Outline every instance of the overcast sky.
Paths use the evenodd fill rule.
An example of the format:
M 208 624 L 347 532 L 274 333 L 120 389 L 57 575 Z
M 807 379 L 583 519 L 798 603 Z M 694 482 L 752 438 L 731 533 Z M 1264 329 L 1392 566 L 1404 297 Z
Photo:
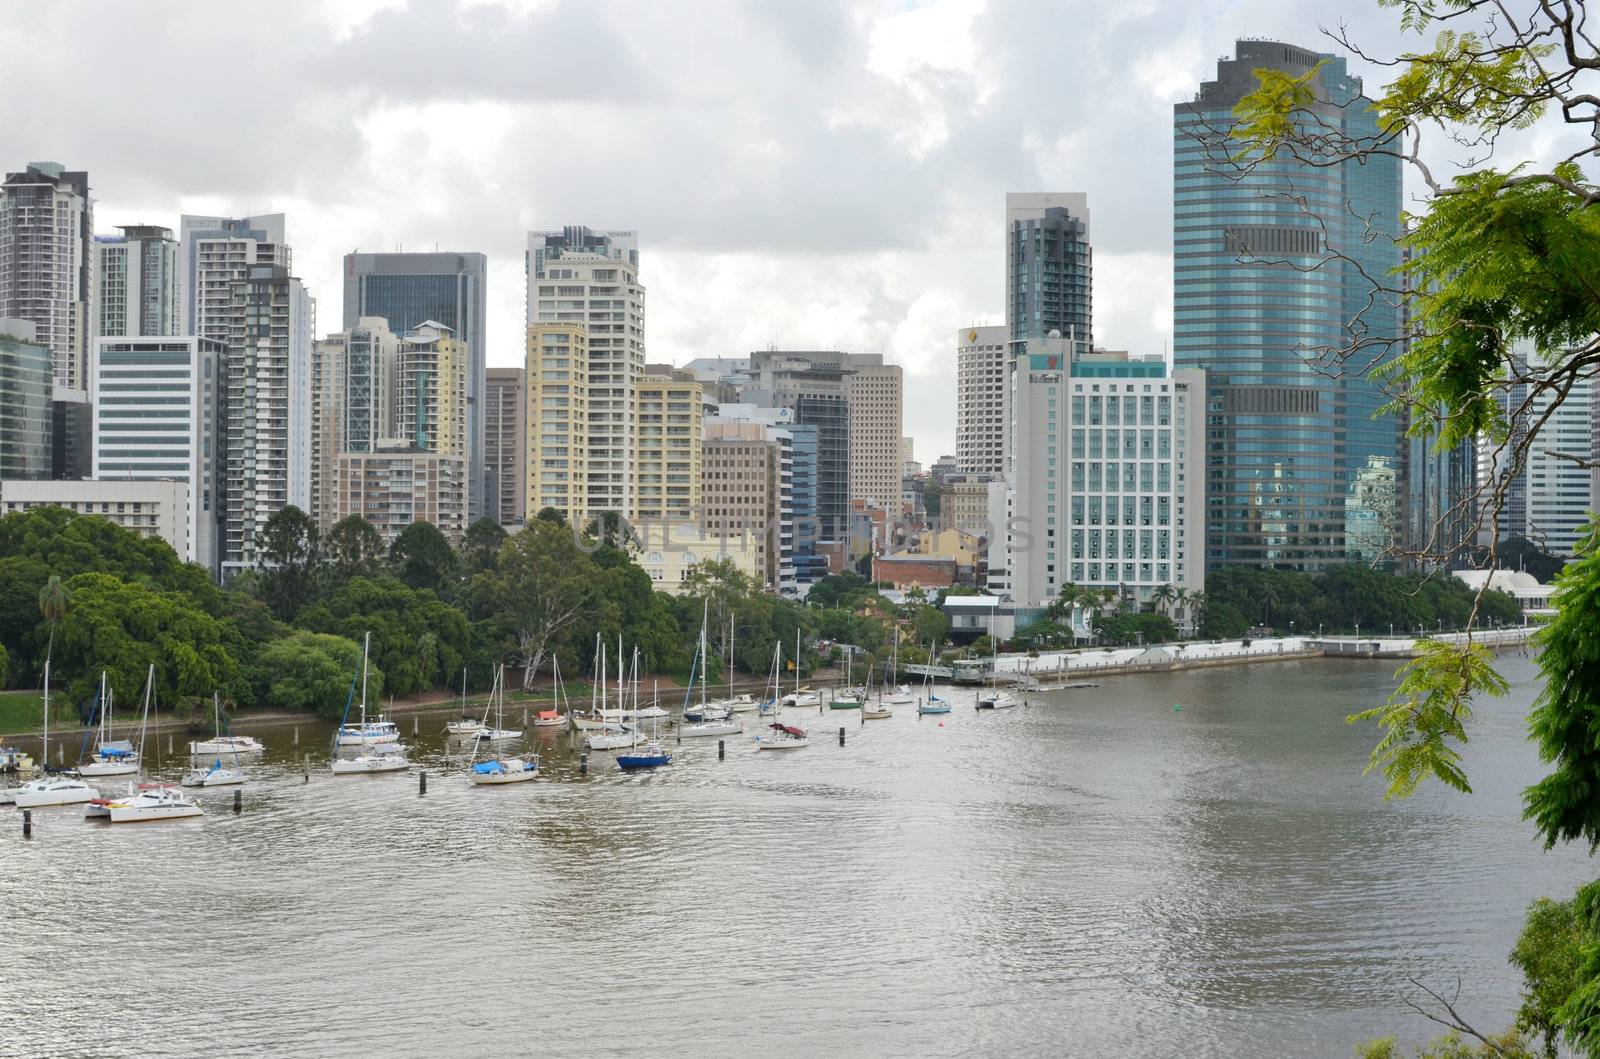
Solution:
M 296 269 L 319 301 L 318 334 L 340 327 L 340 257 L 349 250 L 438 249 L 486 252 L 490 257 L 488 363 L 520 362 L 525 231 L 572 223 L 639 230 L 651 361 L 738 354 L 770 345 L 880 351 L 907 370 L 906 425 L 924 462 L 954 449 L 954 331 L 967 323 L 1001 322 L 1003 195 L 1008 190 L 1087 191 L 1095 252 L 1095 339 L 1144 353 L 1168 347 L 1171 315 L 1171 115 L 1239 36 L 1271 37 L 1325 50 L 1319 27 L 1345 20 L 1356 38 L 1381 53 L 1398 46 L 1394 15 L 1371 0 L 981 0 L 681 2 L 382 0 L 270 3 L 55 0 L 47 17 L 11 18 L 0 24 L 6 66 L 0 111 L 5 170 L 43 159 L 90 171 L 100 232 L 131 222 L 176 225 L 180 213 L 286 213 Z

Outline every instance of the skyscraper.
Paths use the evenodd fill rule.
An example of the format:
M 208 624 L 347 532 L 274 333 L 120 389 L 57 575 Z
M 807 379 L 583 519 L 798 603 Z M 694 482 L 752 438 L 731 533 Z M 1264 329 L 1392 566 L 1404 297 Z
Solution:
M 434 252 L 414 253 L 356 253 L 345 256 L 343 328 L 350 329 L 360 317 L 383 317 L 395 334 L 405 334 L 430 321 L 449 327 L 456 341 L 466 344 L 465 422 L 470 470 L 469 507 L 474 516 L 480 512 L 485 483 L 482 410 L 486 357 L 486 256 L 481 253 Z
M 1004 461 L 1005 411 L 1004 399 L 1007 380 L 1007 328 L 999 325 L 961 328 L 957 335 L 957 464 L 963 473 L 993 475 L 1001 473 Z
M 1007 276 L 1007 316 L 1012 352 L 1020 354 L 1027 339 L 1043 339 L 1058 330 L 1062 336 L 1076 339 L 1080 351 L 1092 348 L 1092 262 L 1087 195 L 1083 193 L 1007 193 L 1006 198 Z
M 150 225 L 120 226 L 121 236 L 96 236 L 94 242 L 97 264 L 96 336 L 169 336 L 179 334 L 179 247 L 169 228 Z
M 884 364 L 880 354 L 843 354 L 842 361 L 850 371 L 847 377 L 847 393 L 850 410 L 849 485 L 851 498 L 888 511 L 897 511 L 901 495 L 903 408 L 903 371 L 898 365 Z
M 35 325 L 36 339 L 51 350 L 55 384 L 75 389 L 86 389 L 94 291 L 93 216 L 87 172 L 66 170 L 57 162 L 36 162 L 19 172 L 8 173 L 0 187 L 0 317 L 27 320 Z
M 525 368 L 486 368 L 485 399 L 483 405 L 485 478 L 486 484 L 482 514 L 507 527 L 525 521 L 526 441 Z
M 247 277 L 252 266 L 260 265 L 292 266 L 290 250 L 285 240 L 285 219 L 283 213 L 251 217 L 233 218 L 185 215 L 180 218 L 180 333 L 228 340 L 228 329 L 236 317 L 233 283 Z
M 51 350 L 43 341 L 36 339 L 36 325 L 30 320 L 12 319 L 0 314 L 0 480 L 52 478 L 53 434 L 52 377 L 54 366 Z
M 532 521 L 543 508 L 552 508 L 573 524 L 581 524 L 589 517 L 587 464 L 589 451 L 589 366 L 586 326 L 580 321 L 534 323 L 527 327 L 525 366 L 525 520 Z
M 634 449 L 637 436 L 637 384 L 645 364 L 645 292 L 639 281 L 638 234 L 634 231 L 597 231 L 581 226 L 568 226 L 558 231 L 537 231 L 527 234 L 527 324 L 583 324 L 587 349 L 587 434 L 585 506 L 590 513 L 615 512 L 631 518 L 636 509 Z M 540 506 L 530 489 L 527 503 L 536 512 Z M 533 449 L 529 449 L 529 471 L 534 471 Z M 536 406 L 529 404 L 530 430 Z M 530 364 L 529 387 L 535 386 Z
M 311 468 L 312 517 L 326 530 L 334 520 L 337 458 L 341 453 L 374 451 L 380 442 L 395 437 L 394 392 L 399 340 L 382 317 L 360 317 L 352 328 L 328 336 L 315 344 L 312 363 L 311 418 L 313 425 Z
M 1219 60 L 1216 79 L 1202 84 L 1194 100 L 1175 105 L 1174 306 L 1174 365 L 1207 369 L 1206 558 L 1209 566 L 1239 564 L 1312 570 L 1385 551 L 1399 519 L 1397 510 L 1360 510 L 1364 505 L 1389 504 L 1396 491 L 1373 484 L 1398 463 L 1395 417 L 1376 414 L 1386 399 L 1364 369 L 1397 351 L 1402 332 L 1399 298 L 1377 288 L 1399 263 L 1401 173 L 1398 159 L 1380 156 L 1319 166 L 1297 162 L 1285 151 L 1272 160 L 1237 161 L 1243 146 L 1232 134 L 1234 105 L 1257 85 L 1254 70 L 1268 68 L 1298 77 L 1314 71 L 1312 112 L 1338 137 L 1369 141 L 1377 135 L 1376 113 L 1342 59 L 1275 41 L 1237 41 L 1235 58 Z M 1359 547 L 1349 541 L 1350 526 L 1363 527 Z
M 269 518 L 289 503 L 309 512 L 311 505 L 311 372 L 314 302 L 298 279 L 281 265 L 256 263 L 230 282 L 227 311 L 208 295 L 197 307 L 207 327 L 220 329 L 228 344 L 224 367 L 225 497 L 221 565 L 225 579 L 260 562 L 259 537 Z

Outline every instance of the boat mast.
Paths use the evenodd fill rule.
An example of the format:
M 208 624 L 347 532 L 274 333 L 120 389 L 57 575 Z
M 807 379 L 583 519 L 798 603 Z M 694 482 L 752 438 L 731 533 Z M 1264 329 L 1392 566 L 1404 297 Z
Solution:
M 801 689 L 800 681 L 801 677 L 800 667 L 801 649 L 801 631 L 797 625 L 796 636 L 796 642 L 795 657 L 794 661 L 796 673 L 796 678 L 795 693 L 796 699 L 795 706 L 800 706 L 799 700 Z
M 734 642 L 735 630 L 734 617 L 730 611 L 729 626 L 728 653 L 727 657 L 729 685 L 729 700 L 734 699 Z
M 361 686 L 361 698 L 360 703 L 362 736 L 364 741 L 367 734 L 366 729 L 366 711 L 368 680 L 368 659 L 370 647 L 370 630 L 364 635 Z
M 48 763 L 48 742 L 49 728 L 48 728 L 50 660 L 48 654 L 44 664 L 44 689 L 43 693 L 44 703 L 43 736 L 42 755 L 40 765 L 40 771 L 41 777 L 45 775 Z
M 139 768 L 143 769 L 143 759 L 149 713 L 153 695 L 153 662 L 148 667 L 141 724 L 138 754 Z
M 701 678 L 701 706 L 706 705 L 707 701 L 708 668 L 707 643 L 708 600 L 703 603 L 703 616 L 699 647 L 700 652 Z

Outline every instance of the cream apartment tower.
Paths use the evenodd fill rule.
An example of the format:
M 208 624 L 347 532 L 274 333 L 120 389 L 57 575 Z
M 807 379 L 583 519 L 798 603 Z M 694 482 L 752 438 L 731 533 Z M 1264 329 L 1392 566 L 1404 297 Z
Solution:
M 586 433 L 581 508 L 592 513 L 615 511 L 631 518 L 637 516 L 637 387 L 645 365 L 645 292 L 639 281 L 638 239 L 636 231 L 595 231 L 583 226 L 568 226 L 558 231 L 529 232 L 526 257 L 528 325 L 580 325 L 586 349 Z M 543 507 L 546 468 L 537 466 L 530 443 L 527 473 L 541 488 L 529 489 L 526 502 L 531 512 Z M 528 402 L 530 441 L 544 410 Z M 533 376 L 531 365 L 527 382 L 531 396 L 543 382 Z
M 957 333 L 957 460 L 959 470 L 965 474 L 998 476 L 1004 469 L 1005 397 L 1007 383 L 1007 329 L 1004 325 L 963 327 Z
M 590 449 L 589 382 L 590 359 L 586 327 L 581 321 L 537 323 L 527 327 L 525 412 L 526 520 L 532 521 L 543 508 L 553 508 L 574 525 L 584 523 L 590 510 L 587 497 L 588 455 Z

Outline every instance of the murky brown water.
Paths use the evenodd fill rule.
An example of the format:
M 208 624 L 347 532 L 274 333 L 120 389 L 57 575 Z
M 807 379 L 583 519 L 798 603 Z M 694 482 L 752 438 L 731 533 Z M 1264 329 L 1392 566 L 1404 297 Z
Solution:
M 1514 694 L 1480 713 L 1467 762 L 1478 792 L 1469 798 L 1431 789 L 1404 804 L 1383 804 L 1379 779 L 1360 776 L 1373 734 L 1343 723 L 1349 708 L 1387 693 L 1392 664 L 1312 662 L 1121 678 L 998 714 L 918 718 L 910 708 L 859 729 L 853 716 L 799 714 L 820 738 L 802 752 L 758 755 L 743 741 L 690 743 L 663 773 L 624 776 L 600 753 L 582 779 L 564 733 L 535 732 L 545 765 L 534 784 L 474 789 L 436 734 L 411 739 L 430 778 L 423 798 L 413 774 L 333 779 L 321 760 L 304 785 L 296 755 L 324 747 L 324 729 L 261 729 L 271 748 L 234 818 L 230 791 L 204 792 L 205 819 L 136 828 L 85 824 L 79 810 L 40 810 L 26 844 L 14 809 L 0 812 L 0 902 L 6 939 L 0 981 L 0 1052 L 9 1055 L 432 1055 L 480 1053 L 937 1054 L 1348 1056 L 1355 1040 L 1389 1031 L 1420 1039 L 1430 1028 L 1403 1008 L 1407 974 L 1463 979 L 1463 1009 L 1496 1026 L 1515 1008 L 1517 976 L 1505 959 L 1532 896 L 1566 895 L 1595 872 L 1580 849 L 1540 853 L 1520 815 L 1520 791 L 1540 769 L 1523 733 L 1533 669 L 1506 658 Z

